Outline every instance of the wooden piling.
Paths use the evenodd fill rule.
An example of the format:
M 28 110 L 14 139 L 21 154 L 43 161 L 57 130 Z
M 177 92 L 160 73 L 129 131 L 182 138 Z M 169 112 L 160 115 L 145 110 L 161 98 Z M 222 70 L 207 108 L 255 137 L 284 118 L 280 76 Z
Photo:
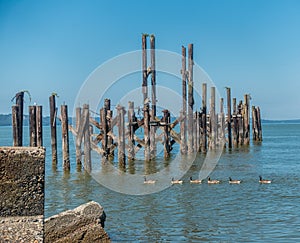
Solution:
M 104 156 L 107 160 L 108 158 L 108 153 L 109 155 L 108 146 L 108 132 L 107 115 L 107 111 L 105 105 L 100 111 L 100 118 L 102 129 L 102 148 L 104 152 Z
M 61 105 L 61 120 L 62 138 L 62 143 L 63 161 L 63 166 L 64 170 L 70 170 L 70 166 L 69 149 L 69 142 L 68 123 L 68 114 L 67 105 Z
M 56 122 L 57 110 L 56 108 L 55 95 L 51 95 L 49 98 L 50 114 L 50 121 L 51 135 L 51 139 L 52 157 L 52 163 L 55 167 L 57 163 L 57 139 Z
M 243 117 L 243 105 L 242 101 L 240 101 L 238 107 L 238 113 L 237 117 L 238 123 L 238 143 L 239 145 L 243 145 L 244 141 L 243 138 L 244 134 Z
M 112 131 L 112 126 L 113 112 L 111 109 L 111 100 L 109 99 L 105 99 L 104 102 L 104 107 L 106 111 L 106 118 L 105 116 L 106 122 L 106 132 L 107 136 L 106 140 L 107 146 L 107 155 L 109 160 L 113 160 L 114 158 L 114 149 L 112 149 L 113 145 L 113 138 L 107 134 Z
M 13 105 L 12 108 L 12 121 L 13 137 L 13 146 L 21 146 L 22 142 L 21 140 L 23 138 L 18 134 L 20 130 L 19 129 L 19 118 L 18 120 L 19 106 L 17 105 Z
M 232 148 L 232 140 L 231 123 L 231 90 L 228 86 L 226 89 L 227 93 L 227 122 L 226 120 L 227 124 L 228 141 L 228 147 L 229 149 Z
M 118 155 L 119 169 L 120 167 L 123 171 L 126 167 L 125 148 L 125 111 L 124 107 L 120 106 L 117 106 L 118 120 L 117 125 L 118 123 Z
M 81 113 L 81 107 L 77 107 L 76 110 L 76 132 L 77 132 L 75 144 L 76 150 L 76 163 L 78 168 L 81 168 L 82 162 L 81 164 L 82 158 L 81 143 L 82 141 L 80 137 L 78 135 L 80 129 Z
M 145 102 L 148 97 L 147 76 L 148 78 L 147 69 L 147 36 L 148 35 L 144 34 L 142 36 L 142 81 L 143 79 L 142 84 L 143 102 Z
M 170 132 L 169 128 L 170 120 L 170 114 L 168 110 L 163 110 L 163 116 L 162 121 L 164 133 L 164 158 L 169 158 L 170 156 L 170 149 L 171 151 L 170 142 Z
M 18 141 L 18 146 L 23 146 L 23 117 L 24 97 L 24 93 L 23 91 L 16 93 L 16 104 L 19 108 L 18 109 L 18 118 L 17 116 L 18 122 Z
M 244 143 L 245 145 L 249 145 L 250 141 L 250 108 L 249 110 L 250 104 L 250 96 L 247 94 L 245 94 L 244 97 L 243 118 L 244 126 L 244 133 L 243 137 L 244 139 Z
M 258 141 L 258 126 L 257 115 L 257 111 L 255 107 L 256 106 L 252 106 L 252 137 L 253 141 Z
M 156 80 L 156 76 L 155 53 L 155 37 L 156 36 L 152 35 L 150 37 L 151 59 L 151 79 L 152 97 L 152 108 L 151 112 L 152 120 L 154 120 L 156 116 Z
M 155 36 L 151 34 L 150 39 L 151 61 L 151 82 L 152 96 L 151 101 L 152 105 L 151 114 L 151 121 L 155 121 L 156 119 L 156 104 L 157 100 L 156 95 L 156 76 L 155 53 Z M 151 159 L 155 158 L 156 154 L 156 140 L 155 138 L 156 134 L 157 126 L 153 125 L 155 126 L 150 126 L 150 153 Z
M 202 85 L 202 118 L 201 125 L 202 123 L 201 132 L 201 152 L 206 153 L 207 151 L 207 85 L 208 84 L 204 83 Z
M 43 117 L 42 112 L 42 106 L 38 106 L 40 105 L 36 106 L 36 140 L 37 146 L 43 146 L 43 125 L 42 121 Z
M 134 106 L 134 102 L 129 101 L 128 104 L 128 142 L 128 156 L 127 156 L 129 161 L 133 161 L 135 158 L 135 143 L 134 136 L 135 128 L 134 130 L 136 123 L 135 119 Z
M 188 153 L 192 153 L 194 152 L 193 148 L 193 128 L 194 130 L 193 121 L 193 108 L 194 104 L 193 89 L 193 64 L 194 66 L 193 59 L 193 44 L 189 44 L 188 47 Z
M 183 45 L 182 48 L 182 67 L 181 71 L 182 77 L 182 108 L 181 115 L 184 119 L 181 120 L 180 125 L 181 139 L 180 148 L 181 154 L 186 154 L 187 152 L 187 143 L 186 138 L 187 134 L 186 130 L 187 126 L 187 121 L 186 117 L 187 113 L 187 104 L 186 85 L 186 78 L 187 80 L 186 72 L 187 74 L 186 67 L 186 49 Z
M 89 120 L 90 115 L 89 114 L 89 106 L 88 104 L 84 104 L 83 106 L 83 110 L 84 118 L 86 121 L 84 125 L 84 132 L 83 136 L 84 140 L 84 169 L 88 172 L 90 173 L 92 171 L 91 154 L 91 143 L 90 139 L 91 139 Z
M 29 106 L 29 128 L 30 146 L 32 147 L 36 147 L 37 145 L 37 137 L 36 130 L 37 132 L 36 122 L 36 106 Z
M 225 147 L 225 123 L 224 106 L 224 100 L 222 97 L 220 100 L 220 112 L 218 118 L 218 124 L 219 122 L 218 131 L 219 129 L 218 134 L 218 143 L 220 144 L 224 144 Z
M 216 142 L 217 124 L 216 118 L 215 105 L 215 87 L 211 87 L 211 91 L 210 108 L 210 147 L 211 149 L 215 149 L 216 147 Z
M 259 107 L 255 108 L 257 109 L 257 114 L 258 130 L 258 141 L 263 141 L 262 133 L 262 129 L 261 114 L 260 109 Z
M 144 152 L 145 160 L 148 161 L 150 160 L 150 135 L 149 137 L 150 129 L 150 120 L 149 107 L 149 103 L 145 103 L 147 104 L 144 104 L 143 115 L 144 113 L 144 141 L 145 145 L 144 148 Z

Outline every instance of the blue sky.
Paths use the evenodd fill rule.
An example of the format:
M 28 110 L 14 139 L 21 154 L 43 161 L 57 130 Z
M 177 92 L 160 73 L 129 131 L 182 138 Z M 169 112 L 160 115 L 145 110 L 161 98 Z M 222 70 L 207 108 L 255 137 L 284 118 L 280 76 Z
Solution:
M 232 87 L 232 96 L 242 99 L 244 93 L 251 93 L 252 105 L 260 105 L 264 119 L 287 119 L 300 118 L 299 110 L 300 98 L 300 1 L 257 0 L 245 1 L 230 0 L 190 1 L 76 1 L 0 0 L 0 113 L 11 113 L 11 98 L 20 90 L 30 90 L 32 101 L 44 106 L 44 116 L 48 111 L 48 97 L 53 92 L 59 93 L 58 105 L 64 102 L 72 106 L 82 84 L 92 71 L 107 60 L 123 53 L 140 49 L 141 45 L 141 33 L 154 33 L 156 37 L 156 48 L 181 53 L 181 46 L 194 43 L 194 59 L 210 76 L 220 91 L 225 96 L 224 86 Z

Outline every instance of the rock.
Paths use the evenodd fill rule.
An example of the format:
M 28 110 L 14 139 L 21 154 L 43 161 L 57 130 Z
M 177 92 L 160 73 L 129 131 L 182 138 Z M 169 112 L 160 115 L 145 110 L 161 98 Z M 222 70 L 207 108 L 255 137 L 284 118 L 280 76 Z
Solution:
M 101 205 L 93 201 L 82 205 L 72 210 L 69 210 L 53 216 L 45 220 L 45 232 L 44 236 L 45 242 L 84 242 L 110 242 L 110 239 L 106 232 L 103 229 L 106 216 L 104 211 Z

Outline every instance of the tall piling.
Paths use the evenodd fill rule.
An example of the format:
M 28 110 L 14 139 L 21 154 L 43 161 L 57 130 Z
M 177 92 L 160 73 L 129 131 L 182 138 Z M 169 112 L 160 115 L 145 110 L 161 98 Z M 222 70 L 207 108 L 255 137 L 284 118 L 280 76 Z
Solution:
M 207 85 L 208 84 L 204 83 L 202 85 L 202 120 L 201 125 L 202 123 L 201 132 L 201 152 L 206 153 L 207 151 Z
M 186 85 L 187 85 L 186 81 L 187 77 L 186 64 L 186 49 L 183 45 L 182 47 L 182 67 L 181 71 L 182 77 L 182 106 L 181 117 L 183 117 L 183 118 L 180 123 L 181 141 L 180 146 L 180 150 L 182 154 L 186 154 L 187 152 L 187 140 L 186 142 L 187 132 L 186 130 L 187 126 L 187 102 Z
M 52 162 L 53 166 L 56 166 L 57 164 L 57 133 L 56 124 L 57 110 L 56 106 L 55 95 L 51 95 L 49 98 L 50 114 L 50 119 L 51 137 L 51 142 L 52 158 Z
M 61 105 L 61 120 L 62 138 L 62 143 L 63 161 L 63 166 L 64 170 L 70 170 L 70 166 L 69 147 L 69 142 L 68 123 L 68 110 L 67 105 Z
M 91 172 L 92 168 L 91 157 L 91 146 L 90 142 L 91 136 L 90 132 L 89 117 L 90 117 L 89 112 L 89 106 L 88 104 L 84 104 L 83 109 L 83 114 L 85 114 L 84 119 L 86 120 L 84 128 L 84 132 L 83 136 L 84 140 L 84 168 L 87 172 Z
M 210 147 L 211 149 L 215 149 L 216 145 L 216 141 L 217 127 L 216 113 L 215 108 L 215 87 L 211 87 L 211 91 L 210 106 Z
M 228 141 L 228 147 L 229 149 L 232 148 L 232 140 L 231 123 L 231 90 L 228 86 L 226 89 L 227 93 L 227 119 L 226 121 L 227 125 Z
M 82 162 L 82 154 L 81 147 L 82 141 L 78 134 L 79 134 L 80 129 L 81 115 L 81 107 L 77 107 L 76 110 L 76 131 L 77 135 L 75 140 L 76 158 L 76 163 L 78 168 L 81 168 Z
M 151 101 L 152 106 L 151 113 L 151 120 L 154 121 L 156 120 L 156 94 L 156 76 L 155 53 L 155 37 L 156 36 L 152 35 L 150 37 L 150 51 L 151 57 L 151 92 L 152 96 Z M 156 139 L 155 139 L 157 127 L 155 126 L 150 126 L 150 150 L 151 158 L 154 158 L 156 155 Z
M 192 153 L 194 152 L 193 148 L 193 131 L 194 127 L 193 123 L 193 108 L 194 104 L 193 89 L 193 64 L 194 66 L 193 59 L 193 44 L 189 44 L 188 47 L 188 153 Z

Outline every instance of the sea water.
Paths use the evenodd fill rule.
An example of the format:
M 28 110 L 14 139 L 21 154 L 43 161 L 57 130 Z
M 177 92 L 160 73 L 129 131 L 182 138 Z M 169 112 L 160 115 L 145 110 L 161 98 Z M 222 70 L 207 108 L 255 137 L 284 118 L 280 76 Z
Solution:
M 107 216 L 105 227 L 113 242 L 214 242 L 298 242 L 300 238 L 300 149 L 300 124 L 278 123 L 263 124 L 263 143 L 252 143 L 247 146 L 224 151 L 215 169 L 209 176 L 213 179 L 219 179 L 222 183 L 215 185 L 208 185 L 204 180 L 202 184 L 189 184 L 189 176 L 197 178 L 203 155 L 199 155 L 190 169 L 182 178 L 185 182 L 181 185 L 173 185 L 162 191 L 144 196 L 135 196 L 114 192 L 97 183 L 87 172 L 76 170 L 74 146 L 71 139 L 70 145 L 71 161 L 71 170 L 68 174 L 62 170 L 61 152 L 58 153 L 59 161 L 55 170 L 52 166 L 49 128 L 44 126 L 44 145 L 47 151 L 45 193 L 45 218 L 92 200 L 100 203 L 104 208 Z M 12 145 L 12 134 L 11 127 L 0 127 L 0 145 Z M 273 180 L 271 184 L 260 185 L 258 175 Z M 235 179 L 241 179 L 242 183 L 238 185 L 231 185 L 227 182 L 229 176 Z M 28 134 L 25 126 L 24 131 L 24 143 L 28 142 Z M 159 170 L 160 163 L 165 163 L 161 158 L 155 163 Z M 138 161 L 134 164 L 138 168 L 144 165 Z M 59 138 L 58 146 L 60 152 L 61 142 Z

